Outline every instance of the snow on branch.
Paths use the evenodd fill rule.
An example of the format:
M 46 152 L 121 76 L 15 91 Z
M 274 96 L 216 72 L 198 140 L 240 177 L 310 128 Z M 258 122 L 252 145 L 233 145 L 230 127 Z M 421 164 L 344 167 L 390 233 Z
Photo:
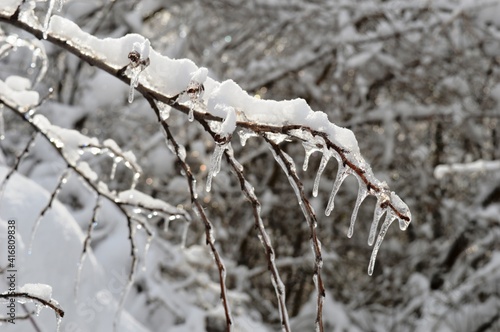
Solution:
M 358 209 L 365 198 L 370 195 L 376 197 L 377 201 L 368 241 L 369 245 L 374 245 L 368 271 L 371 276 L 379 248 L 390 225 L 397 219 L 401 229 L 405 230 L 411 222 L 411 213 L 407 206 L 387 185 L 376 178 L 371 168 L 361 155 L 357 141 L 352 131 L 333 124 L 324 112 L 314 112 L 303 99 L 279 101 L 263 100 L 251 96 L 232 80 L 218 82 L 208 77 L 206 68 L 199 68 L 191 61 L 186 59 L 174 60 L 162 55 L 154 50 L 147 39 L 137 34 L 130 34 L 120 38 L 98 38 L 81 30 L 74 22 L 59 16 L 51 16 L 45 29 L 38 21 L 33 11 L 35 3 L 9 0 L 0 12 L 0 22 L 6 22 L 57 45 L 87 62 L 113 75 L 130 86 L 129 103 L 134 100 L 134 90 L 138 90 L 148 102 L 156 114 L 169 146 L 181 165 L 188 183 L 193 208 L 205 226 L 206 243 L 210 248 L 218 269 L 221 295 L 226 317 L 227 330 L 231 330 L 232 322 L 226 287 L 226 269 L 215 243 L 214 228 L 197 195 L 194 177 L 186 160 L 186 150 L 177 141 L 170 130 L 161 105 L 167 105 L 188 115 L 188 121 L 197 120 L 211 134 L 216 145 L 212 158 L 206 189 L 210 190 L 212 180 L 220 170 L 223 154 L 238 178 L 243 193 L 252 204 L 256 226 L 262 239 L 278 300 L 282 324 L 285 330 L 289 330 L 285 302 L 285 292 L 274 261 L 274 250 L 260 219 L 260 205 L 250 185 L 245 179 L 241 165 L 234 158 L 230 143 L 236 131 L 243 141 L 252 136 L 261 137 L 288 178 L 309 227 L 314 257 L 314 278 L 317 294 L 316 328 L 323 331 L 322 314 L 325 292 L 321 272 L 323 261 L 316 214 L 309 201 L 295 167 L 295 161 L 281 149 L 280 143 L 291 139 L 301 142 L 307 151 L 303 168 L 307 168 L 307 158 L 313 151 L 321 151 L 323 155 L 315 181 L 313 196 L 317 195 L 320 178 L 329 160 L 333 157 L 338 161 L 338 171 L 325 212 L 328 216 L 334 208 L 334 199 L 344 179 L 350 175 L 355 176 L 359 184 L 358 196 L 353 212 L 348 235 L 352 236 Z M 133 158 L 128 157 L 112 144 L 103 144 L 75 132 L 57 128 L 40 115 L 32 117 L 28 114 L 27 121 L 53 144 L 72 170 L 81 176 L 99 196 L 112 200 L 127 217 L 132 248 L 132 267 L 128 287 L 130 287 L 137 260 L 133 235 L 134 218 L 123 205 L 139 205 L 146 202 L 143 207 L 172 212 L 170 207 L 151 199 L 141 198 L 139 202 L 129 197 L 142 197 L 133 187 L 116 198 L 102 185 L 95 184 L 96 176 L 88 167 L 82 168 L 78 151 L 83 147 L 105 151 L 111 154 L 115 163 L 125 161 L 137 175 L 140 169 Z M 25 112 L 11 105 L 22 100 L 10 100 L 0 93 L 0 100 L 21 115 Z M 408 31 L 426 28 L 421 26 L 411 26 Z M 385 213 L 385 218 L 379 230 L 378 224 Z
M 480 173 L 500 171 L 500 161 L 496 160 L 491 161 L 483 160 L 479 160 L 469 163 L 464 163 L 446 164 L 438 165 L 434 170 L 434 177 L 437 179 L 441 179 L 447 175 L 452 174 L 459 174 Z
M 60 306 L 58 302 L 52 298 L 52 287 L 48 285 L 42 284 L 27 284 L 20 286 L 18 291 L 13 291 L 6 293 L 0 294 L 0 299 L 5 299 L 12 302 L 15 298 L 19 303 L 35 302 L 38 310 L 40 310 L 44 307 L 48 307 L 55 311 L 56 316 L 57 326 L 57 330 L 58 332 L 61 321 L 65 314 L 64 310 Z

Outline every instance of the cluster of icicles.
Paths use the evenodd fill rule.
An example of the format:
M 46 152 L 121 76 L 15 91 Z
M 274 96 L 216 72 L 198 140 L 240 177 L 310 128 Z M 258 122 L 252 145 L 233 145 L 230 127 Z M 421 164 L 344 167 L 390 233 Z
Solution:
M 368 186 L 359 175 L 348 166 L 344 164 L 337 152 L 324 147 L 320 164 L 315 179 L 312 193 L 315 198 L 318 194 L 319 184 L 321 176 L 332 156 L 338 161 L 338 170 L 325 212 L 328 217 L 334 209 L 334 200 L 337 193 L 344 180 L 351 174 L 357 177 L 359 184 L 358 194 L 351 218 L 347 236 L 352 238 L 355 223 L 360 206 L 368 195 L 375 195 L 377 199 L 373 221 L 369 233 L 368 242 L 370 246 L 374 245 L 368 269 L 368 275 L 372 274 L 377 253 L 389 227 L 395 220 L 399 219 L 400 228 L 405 231 L 411 220 L 411 215 L 407 206 L 395 193 L 390 191 L 384 182 L 380 183 L 371 174 L 371 170 L 364 170 L 369 175 L 368 180 L 381 190 L 375 191 Z M 129 56 L 129 68 L 131 75 L 128 100 L 131 104 L 134 99 L 134 90 L 138 85 L 140 75 L 149 64 L 150 43 L 147 39 L 141 43 L 135 42 Z M 210 192 L 213 178 L 220 172 L 222 156 L 230 143 L 226 142 L 222 144 L 216 144 L 211 160 L 206 185 L 206 191 Z M 189 122 L 194 120 L 194 108 L 200 101 L 203 91 L 202 84 L 192 80 L 185 92 L 189 99 L 191 107 L 188 116 Z M 60 11 L 64 0 L 50 0 L 47 14 L 44 23 L 44 38 L 46 38 L 50 20 L 54 7 Z M 319 151 L 317 147 L 306 143 L 304 147 L 306 152 L 303 167 L 303 171 L 307 170 L 309 158 L 313 152 Z M 240 134 L 243 146 L 250 134 L 242 131 Z M 380 220 L 385 213 L 385 219 L 377 235 L 377 231 Z M 406 218 L 401 218 L 395 211 L 395 209 Z M 112 178 L 117 163 L 113 164 Z M 134 184 L 138 181 L 134 175 Z M 168 115 L 162 117 L 167 118 Z

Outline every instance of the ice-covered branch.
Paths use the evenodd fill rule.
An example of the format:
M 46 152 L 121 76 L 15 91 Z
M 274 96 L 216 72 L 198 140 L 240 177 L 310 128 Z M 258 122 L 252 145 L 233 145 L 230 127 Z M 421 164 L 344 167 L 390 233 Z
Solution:
M 361 156 L 357 142 L 351 131 L 337 126 L 330 122 L 324 112 L 313 112 L 303 100 L 276 101 L 260 100 L 250 96 L 233 81 L 217 82 L 200 74 L 197 82 L 203 85 L 205 92 L 203 96 L 203 104 L 199 105 L 194 113 L 194 118 L 224 123 L 229 114 L 227 110 L 232 109 L 236 113 L 234 127 L 252 132 L 258 136 L 268 135 L 276 144 L 286 138 L 294 138 L 309 143 L 309 145 L 337 158 L 340 165 L 356 176 L 362 186 L 366 187 L 367 194 L 377 196 L 378 206 L 384 212 L 389 211 L 400 220 L 400 228 L 405 229 L 412 219 L 408 208 L 400 199 L 391 199 L 397 196 L 389 191 L 384 184 L 376 179 L 371 169 Z M 86 33 L 72 22 L 61 17 L 54 16 L 49 27 L 47 40 L 58 45 L 91 64 L 108 72 L 129 84 L 132 78 L 125 73 L 130 62 L 128 55 L 134 44 L 147 41 L 140 35 L 129 35 L 116 39 L 100 39 Z M 137 90 L 157 102 L 161 102 L 187 114 L 191 113 L 193 108 L 180 102 L 178 97 L 190 89 L 194 74 L 201 70 L 189 60 L 173 60 L 150 49 L 148 54 L 149 64 L 143 71 L 137 86 Z M 41 29 L 25 18 L 28 14 L 11 17 L 0 14 L 0 19 L 41 37 Z M 327 211 L 331 212 L 334 200 L 330 199 L 331 203 Z
M 207 69 L 197 67 L 190 59 L 173 60 L 155 51 L 144 36 L 132 34 L 119 38 L 100 39 L 84 31 L 72 21 L 59 16 L 50 16 L 44 28 L 38 21 L 34 12 L 34 3 L 27 4 L 10 0 L 9 5 L 0 10 L 0 21 L 13 25 L 66 50 L 88 63 L 109 73 L 129 85 L 129 102 L 133 102 L 135 89 L 142 94 L 155 112 L 169 147 L 176 156 L 187 180 L 193 208 L 205 226 L 205 237 L 218 269 L 221 295 L 225 313 L 227 330 L 233 325 L 226 287 L 226 269 L 215 243 L 213 226 L 197 194 L 194 176 L 186 159 L 186 151 L 173 135 L 166 121 L 168 114 L 162 107 L 166 105 L 186 114 L 189 121 L 198 120 L 211 135 L 216 146 L 212 156 L 205 189 L 210 192 L 212 180 L 220 170 L 223 154 L 237 177 L 244 196 L 251 202 L 256 227 L 265 250 L 273 284 L 278 300 L 283 329 L 290 330 L 285 303 L 285 290 L 274 261 L 274 249 L 264 227 L 260 214 L 260 204 L 251 186 L 245 179 L 241 165 L 234 157 L 230 142 L 237 132 L 244 142 L 250 136 L 262 137 L 269 147 L 276 161 L 287 176 L 308 225 L 314 257 L 314 281 L 317 293 L 316 327 L 323 332 L 323 310 L 325 290 L 321 274 L 323 260 L 317 218 L 295 168 L 295 161 L 279 146 L 284 140 L 300 141 L 306 149 L 306 168 L 308 155 L 319 150 L 323 155 L 314 183 L 313 196 L 318 194 L 320 181 L 328 162 L 333 158 L 338 161 L 338 170 L 325 211 L 327 217 L 333 211 L 336 195 L 345 178 L 350 175 L 355 176 L 359 184 L 358 195 L 351 219 L 348 236 L 352 236 L 359 207 L 368 195 L 376 196 L 377 201 L 368 241 L 369 245 L 374 245 L 368 271 L 371 276 L 378 250 L 389 227 L 397 218 L 402 231 L 411 223 L 411 213 L 406 205 L 385 183 L 378 180 L 362 156 L 353 133 L 330 122 L 326 113 L 313 111 L 305 101 L 300 99 L 280 101 L 264 100 L 251 96 L 233 81 L 217 82 L 207 76 Z M 131 271 L 121 304 L 131 284 L 137 264 L 136 245 L 134 241 L 135 217 L 128 210 L 130 206 L 164 213 L 184 215 L 182 211 L 137 192 L 135 188 L 141 170 L 132 156 L 122 152 L 114 143 L 106 142 L 101 144 L 94 139 L 51 125 L 44 116 L 25 114 L 33 104 L 24 92 L 21 99 L 11 100 L 0 94 L 0 100 L 19 114 L 37 131 L 50 141 L 72 170 L 86 182 L 99 197 L 111 200 L 127 218 L 132 258 Z M 134 173 L 131 189 L 119 194 L 111 193 L 103 183 L 97 183 L 97 177 L 87 164 L 81 161 L 79 152 L 83 149 L 108 154 L 113 158 L 112 179 L 115 175 L 117 163 L 124 162 Z M 359 44 L 381 39 L 393 38 L 401 34 L 429 28 L 418 23 L 402 29 L 394 29 L 375 35 L 351 35 L 350 44 Z M 345 39 L 340 39 L 317 53 L 302 59 L 306 65 L 325 52 L 330 53 Z M 379 222 L 385 213 L 385 218 L 379 230 Z M 16 107 L 22 102 L 28 104 L 23 108 Z M 87 234 L 90 242 L 91 225 Z
M 308 224 L 310 232 L 312 249 L 315 257 L 315 265 L 313 278 L 317 293 L 316 327 L 316 330 L 321 332 L 324 330 L 322 317 L 323 313 L 323 308 L 325 296 L 325 289 L 321 274 L 321 270 L 323 266 L 321 243 L 318 237 L 317 230 L 317 220 L 316 215 L 310 203 L 305 194 L 302 182 L 300 180 L 297 174 L 293 159 L 280 148 L 278 144 L 277 144 L 267 137 L 264 137 L 268 144 L 276 160 L 285 173 L 296 195 L 299 205 Z
M 0 294 L 0 299 L 6 299 L 9 301 L 13 301 L 15 299 L 21 303 L 31 302 L 35 302 L 38 309 L 45 307 L 49 307 L 54 311 L 56 315 L 57 327 L 58 332 L 61 321 L 65 314 L 64 310 L 60 306 L 58 302 L 52 298 L 52 287 L 48 285 L 42 284 L 25 284 L 16 291 L 5 293 Z
M 192 173 L 189 165 L 186 161 L 186 152 L 184 147 L 180 145 L 172 134 L 168 125 L 162 118 L 160 109 L 158 107 L 154 99 L 148 96 L 147 99 L 150 105 L 155 112 L 164 134 L 169 147 L 176 156 L 185 174 L 194 210 L 205 226 L 205 233 L 206 243 L 210 248 L 217 266 L 219 273 L 219 280 L 222 300 L 226 318 L 226 325 L 227 331 L 230 331 L 233 323 L 230 307 L 227 296 L 226 277 L 226 268 L 219 252 L 215 244 L 215 239 L 213 225 L 205 212 L 205 210 L 199 200 L 195 185 L 196 181 Z
M 59 317 L 64 317 L 64 311 L 56 302 L 52 300 L 48 300 L 32 294 L 23 292 L 14 292 L 16 293 L 0 294 L 0 298 L 7 299 L 11 298 L 24 299 L 32 300 L 36 301 L 45 306 L 47 306 L 54 310 Z

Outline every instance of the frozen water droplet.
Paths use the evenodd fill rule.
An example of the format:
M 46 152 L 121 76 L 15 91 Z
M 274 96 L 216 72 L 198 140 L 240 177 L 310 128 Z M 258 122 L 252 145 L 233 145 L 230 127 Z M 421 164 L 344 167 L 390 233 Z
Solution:
M 340 187 L 347 176 L 351 173 L 351 169 L 348 167 L 344 165 L 342 161 L 339 161 L 338 169 L 336 178 L 330 195 L 326 210 L 325 211 L 325 215 L 328 216 L 330 215 L 334 208 L 334 200 L 337 193 Z
M 316 176 L 314 183 L 313 190 L 313 196 L 317 198 L 319 188 L 319 184 L 321 176 L 331 156 L 330 155 L 328 151 L 329 150 L 325 150 L 322 157 Z
M 396 218 L 396 217 L 392 211 L 393 210 L 388 210 L 386 216 L 386 217 L 382 225 L 374 247 L 372 253 L 369 264 L 368 270 L 368 274 L 371 276 L 373 273 L 375 263 L 377 254 L 379 250 L 383 240 L 386 234 L 388 229 L 392 223 Z
M 227 144 L 216 144 L 215 148 L 210 161 L 209 171 L 206 184 L 206 192 L 210 192 L 211 189 L 212 179 L 214 177 L 220 172 L 222 156 L 227 146 Z
M 165 121 L 169 118 L 170 114 L 171 108 L 170 106 L 166 104 L 161 102 L 157 102 L 157 105 L 160 112 L 160 116 L 163 121 Z

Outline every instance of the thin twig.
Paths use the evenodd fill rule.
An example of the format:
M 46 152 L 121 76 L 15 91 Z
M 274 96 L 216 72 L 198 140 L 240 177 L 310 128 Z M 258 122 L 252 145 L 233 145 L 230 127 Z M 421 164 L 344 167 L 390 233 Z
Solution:
M 322 279 L 321 272 L 323 261 L 322 257 L 321 244 L 317 234 L 317 220 L 316 215 L 310 203 L 305 194 L 303 185 L 296 172 L 296 169 L 292 158 L 281 149 L 278 144 L 277 144 L 264 135 L 264 139 L 268 143 L 275 158 L 282 168 L 295 192 L 300 206 L 309 226 L 311 237 L 312 247 L 315 258 L 314 276 L 313 277 L 317 293 L 316 327 L 320 332 L 324 331 L 322 316 L 325 293 L 324 283 Z
M 15 298 L 24 298 L 36 301 L 44 305 L 49 307 L 54 310 L 58 317 L 64 317 L 65 312 L 64 311 L 60 306 L 52 301 L 47 301 L 47 300 L 31 294 L 22 292 L 23 293 L 13 292 L 15 293 L 0 294 L 0 298 L 6 298 L 4 299 Z
M 147 94 L 143 94 L 156 114 L 159 122 L 164 131 L 167 141 L 171 146 L 185 174 L 186 180 L 187 180 L 193 207 L 204 224 L 205 230 L 206 243 L 210 248 L 218 268 L 221 294 L 221 298 L 223 303 L 226 319 L 226 330 L 230 332 L 232 324 L 231 312 L 227 296 L 226 277 L 226 269 L 218 250 L 215 245 L 215 238 L 213 232 L 213 225 L 206 214 L 202 205 L 198 199 L 195 184 L 196 182 L 189 166 L 185 160 L 185 156 L 183 154 L 185 150 L 176 140 L 171 132 L 168 124 L 162 119 L 160 111 L 153 97 Z

